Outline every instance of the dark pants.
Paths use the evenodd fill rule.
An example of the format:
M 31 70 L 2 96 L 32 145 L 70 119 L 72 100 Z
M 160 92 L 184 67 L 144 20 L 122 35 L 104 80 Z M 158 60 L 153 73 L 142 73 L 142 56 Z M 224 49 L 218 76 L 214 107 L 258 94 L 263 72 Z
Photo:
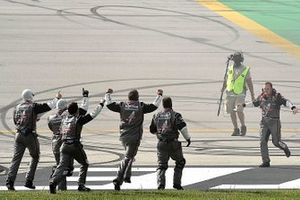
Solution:
M 86 154 L 81 143 L 79 142 L 75 142 L 77 143 L 69 144 L 63 143 L 61 149 L 60 156 L 60 160 L 59 164 L 50 179 L 50 183 L 52 183 L 59 184 L 66 176 L 70 166 L 74 158 L 80 165 L 81 165 L 79 175 L 78 185 L 85 185 L 88 167 L 89 166 Z
M 117 173 L 117 178 L 114 180 L 116 181 L 120 184 L 122 184 L 124 180 L 124 178 L 126 179 L 130 179 L 131 177 L 131 172 L 132 164 L 136 155 L 140 144 L 140 139 L 139 141 L 131 142 L 122 142 L 122 143 L 125 148 L 125 156 L 121 162 L 119 166 L 119 169 Z
M 18 170 L 26 148 L 28 148 L 30 156 L 32 157 L 28 170 L 26 174 L 26 181 L 33 181 L 39 160 L 40 152 L 40 146 L 37 135 L 36 133 L 30 133 L 26 135 L 17 132 L 15 136 L 14 151 L 13 157 L 11 163 L 11 165 L 9 169 L 7 178 L 7 182 L 11 182 L 14 183 L 17 175 Z
M 63 142 L 61 138 L 61 135 L 53 135 L 52 140 L 52 150 L 55 158 L 56 164 L 57 165 L 53 167 L 53 171 L 51 176 L 52 176 L 57 166 L 59 165 L 60 161 L 60 148 Z M 62 179 L 58 185 L 58 189 L 61 190 L 67 190 L 67 186 L 66 177 L 62 178 Z
M 178 141 L 166 142 L 159 141 L 157 145 L 158 166 L 157 171 L 157 181 L 158 187 L 163 188 L 165 188 L 165 184 L 166 182 L 165 177 L 165 173 L 168 167 L 168 163 L 170 156 L 175 162 L 174 174 L 173 179 L 173 185 L 180 185 L 181 187 L 181 183 L 182 171 L 185 165 L 185 158 L 184 160 L 182 149 L 181 142 Z
M 272 143 L 277 147 L 280 149 L 285 150 L 283 149 L 288 149 L 288 146 L 282 141 L 281 140 L 281 124 L 279 119 L 264 119 L 261 121 L 260 128 L 260 149 L 263 163 L 264 162 L 270 162 L 268 146 L 268 141 L 271 134 L 272 136 Z

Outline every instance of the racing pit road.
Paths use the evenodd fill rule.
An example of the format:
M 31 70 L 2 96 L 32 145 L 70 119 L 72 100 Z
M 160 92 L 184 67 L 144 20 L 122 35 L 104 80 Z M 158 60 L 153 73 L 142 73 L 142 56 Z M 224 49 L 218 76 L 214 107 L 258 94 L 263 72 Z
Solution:
M 165 95 L 173 97 L 173 108 L 181 113 L 186 121 L 192 138 L 192 146 L 182 148 L 187 161 L 186 176 L 193 172 L 211 175 L 208 180 L 200 176 L 193 183 L 187 182 L 185 186 L 203 189 L 246 188 L 250 185 L 264 184 L 268 187 L 286 188 L 292 180 L 297 184 L 297 177 L 291 174 L 298 174 L 300 163 L 299 116 L 285 110 L 281 112 L 282 126 L 282 139 L 289 145 L 292 154 L 290 158 L 285 158 L 284 153 L 269 143 L 270 154 L 272 162 L 270 170 L 256 168 L 261 162 L 259 147 L 259 132 L 260 110 L 255 108 L 245 108 L 247 131 L 246 137 L 231 137 L 232 125 L 229 116 L 223 112 L 217 117 L 218 100 L 223 80 L 226 58 L 236 50 L 243 50 L 246 64 L 250 66 L 256 95 L 260 94 L 264 81 L 272 81 L 275 88 L 296 105 L 300 104 L 299 58 L 285 49 L 281 48 L 237 24 L 205 6 L 200 1 L 182 0 L 122 1 L 118 0 L 90 1 L 76 0 L 72 1 L 55 0 L 51 1 L 39 0 L 2 0 L 0 4 L 0 167 L 0 187 L 5 186 L 5 177 L 11 161 L 14 138 L 14 126 L 12 120 L 13 107 L 21 101 L 20 96 L 23 89 L 30 88 L 35 92 L 35 101 L 44 102 L 53 98 L 59 90 L 68 101 L 81 101 L 81 87 L 90 90 L 90 111 L 94 108 L 109 87 L 114 89 L 113 98 L 118 101 L 125 100 L 130 89 L 134 88 L 138 89 L 142 101 L 150 103 L 154 100 L 157 88 L 162 88 Z M 105 108 L 96 119 L 84 127 L 82 134 L 82 141 L 88 157 L 91 168 L 113 168 L 109 174 L 103 173 L 106 177 L 112 177 L 123 153 L 123 148 L 118 139 L 118 130 L 119 116 Z M 156 138 L 148 132 L 152 113 L 145 116 L 144 135 L 134 166 L 139 168 L 136 172 L 137 188 L 145 187 L 138 181 L 142 168 L 151 168 L 149 178 L 152 180 L 156 165 Z M 36 177 L 36 186 L 47 186 L 48 172 L 54 163 L 54 159 L 51 149 L 51 133 L 48 129 L 46 118 L 52 111 L 42 116 L 38 124 L 41 148 L 41 156 Z M 16 186 L 22 186 L 30 157 L 26 151 L 19 170 Z M 269 6 L 265 5 L 265 14 L 272 8 L 271 2 Z M 296 26 L 292 26 L 290 31 L 297 31 Z M 250 176 L 254 177 L 252 182 L 246 178 Z M 105 183 L 96 185 L 110 184 L 110 178 Z M 212 169 L 211 174 L 207 172 L 207 168 Z M 102 176 L 97 173 L 88 176 Z M 271 175 L 277 173 L 278 179 Z M 222 12 L 234 12 L 228 9 Z M 94 185 L 88 179 L 88 185 Z M 171 169 L 175 163 L 170 162 Z

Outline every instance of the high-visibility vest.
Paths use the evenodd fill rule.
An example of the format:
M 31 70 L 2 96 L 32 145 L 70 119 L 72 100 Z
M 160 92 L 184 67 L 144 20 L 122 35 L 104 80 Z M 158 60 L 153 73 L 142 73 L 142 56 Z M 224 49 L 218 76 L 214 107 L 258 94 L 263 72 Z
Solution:
M 233 65 L 231 65 L 228 70 L 227 77 L 227 88 L 226 86 L 227 91 L 231 91 L 235 93 L 236 94 L 240 94 L 242 93 L 244 89 L 245 79 L 247 75 L 250 68 L 248 67 L 246 67 L 240 75 L 234 81 L 234 74 Z

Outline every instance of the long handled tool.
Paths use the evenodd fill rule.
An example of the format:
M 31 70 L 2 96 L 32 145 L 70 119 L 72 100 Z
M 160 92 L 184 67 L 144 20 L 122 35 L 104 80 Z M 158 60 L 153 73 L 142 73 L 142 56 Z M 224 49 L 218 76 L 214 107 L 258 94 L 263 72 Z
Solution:
M 218 110 L 217 112 L 217 116 L 219 116 L 221 109 L 223 99 L 224 87 L 226 83 L 226 78 L 228 70 L 229 63 L 233 56 L 234 55 L 229 55 L 231 56 L 228 56 L 226 63 L 226 67 L 224 76 L 222 88 L 219 100 Z

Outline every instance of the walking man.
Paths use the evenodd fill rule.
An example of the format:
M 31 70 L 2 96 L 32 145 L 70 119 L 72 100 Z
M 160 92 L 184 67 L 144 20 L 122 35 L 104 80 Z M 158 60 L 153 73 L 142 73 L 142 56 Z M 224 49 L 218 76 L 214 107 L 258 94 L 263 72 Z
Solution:
M 286 157 L 290 157 L 291 153 L 288 147 L 281 139 L 281 130 L 280 113 L 280 109 L 281 105 L 288 106 L 292 110 L 293 114 L 297 114 L 298 110 L 292 103 L 292 102 L 285 98 L 279 93 L 274 89 L 271 82 L 266 82 L 264 86 L 263 91 L 257 98 L 253 103 L 255 107 L 260 107 L 262 111 L 262 118 L 260 124 L 260 148 L 262 160 L 262 164 L 258 167 L 270 167 L 270 161 L 268 148 L 268 144 L 269 136 L 272 135 L 272 142 L 275 146 L 284 151 Z
M 172 109 L 172 101 L 170 97 L 164 97 L 162 101 L 163 106 L 164 110 L 160 112 L 153 116 L 150 127 L 150 132 L 156 135 L 158 139 L 157 148 L 158 164 L 157 173 L 157 181 L 158 189 L 161 190 L 165 189 L 166 182 L 165 178 L 165 174 L 168 167 L 168 163 L 170 156 L 175 162 L 173 181 L 173 188 L 179 190 L 183 190 L 181 183 L 182 172 L 185 165 L 186 161 L 183 155 L 181 143 L 178 139 L 179 135 L 179 131 L 181 133 L 187 142 L 187 148 L 191 142 L 191 138 L 188 133 L 187 126 L 180 113 L 176 112 Z
M 63 142 L 62 139 L 62 135 L 60 131 L 61 122 L 63 117 L 63 113 L 67 110 L 67 101 L 64 99 L 59 99 L 56 105 L 57 111 L 56 113 L 49 116 L 48 119 L 48 125 L 49 129 L 53 132 L 52 143 L 52 150 L 55 158 L 56 164 L 56 166 L 53 166 L 53 170 L 51 175 L 51 177 L 54 172 L 60 161 L 60 148 Z M 82 107 L 87 110 L 88 104 L 88 97 L 89 91 L 83 88 L 82 91 L 83 98 L 82 103 Z M 60 182 L 58 185 L 58 189 L 61 190 L 67 190 L 67 186 L 66 177 L 64 177 Z M 71 159 L 70 164 L 68 171 L 68 175 L 71 175 L 73 170 L 73 159 Z M 83 108 L 83 112 L 86 112 L 85 111 Z
M 52 167 L 52 171 L 53 169 L 52 174 L 58 165 L 60 158 L 60 148 L 62 144 L 62 140 L 60 132 L 60 128 L 62 117 L 63 112 L 67 109 L 67 101 L 63 99 L 59 99 L 56 106 L 57 110 L 58 111 L 54 114 L 49 116 L 48 119 L 48 126 L 50 130 L 51 130 L 53 134 L 52 139 L 52 149 L 56 163 L 56 165 Z M 66 179 L 63 179 L 58 186 L 58 189 L 61 190 L 66 190 L 67 188 Z
M 246 84 L 250 90 L 252 102 L 255 98 L 253 87 L 252 79 L 250 73 L 250 67 L 243 65 L 244 57 L 242 52 L 235 52 L 231 58 L 235 64 L 229 66 L 227 71 L 226 80 L 223 85 L 222 92 L 226 89 L 226 112 L 230 115 L 232 123 L 234 128 L 232 136 L 245 136 L 247 131 L 245 123 L 245 118 L 243 109 L 244 109 L 242 105 L 245 103 L 246 91 L 247 89 Z M 237 117 L 238 117 L 241 125 L 240 130 L 237 122 Z
M 152 104 L 147 104 L 139 101 L 139 94 L 137 90 L 131 90 L 128 95 L 128 101 L 117 103 L 111 100 L 112 89 L 108 89 L 105 98 L 109 110 L 120 113 L 120 140 L 125 149 L 125 155 L 119 166 L 119 169 L 117 173 L 117 177 L 113 181 L 115 191 L 116 190 L 120 190 L 120 187 L 124 181 L 131 184 L 131 171 L 132 163 L 137 153 L 142 137 L 143 132 L 143 128 L 144 114 L 152 112 L 158 108 L 161 102 L 163 91 L 159 89 L 157 92 L 157 96 Z
M 104 100 L 100 100 L 100 102 L 93 112 L 86 114 L 87 110 L 88 103 L 86 98 L 81 107 L 82 108 L 78 108 L 77 102 L 73 102 L 68 105 L 67 112 L 63 116 L 61 123 L 60 132 L 62 136 L 63 143 L 60 149 L 60 161 L 57 167 L 49 181 L 49 185 L 50 193 L 56 193 L 56 187 L 60 182 L 67 174 L 66 172 L 72 160 L 74 159 L 81 165 L 79 174 L 78 187 L 78 191 L 88 192 L 91 189 L 85 186 L 85 185 L 88 168 L 88 162 L 87 157 L 82 144 L 80 140 L 81 138 L 81 133 L 83 125 L 84 125 L 92 120 L 99 114 L 102 109 L 104 105 Z
M 36 129 L 36 125 L 37 119 L 39 114 L 49 111 L 54 108 L 55 108 L 57 100 L 63 96 L 58 92 L 55 99 L 46 103 L 35 103 L 33 99 L 34 95 L 30 89 L 25 89 L 22 93 L 23 102 L 17 105 L 15 108 L 13 116 L 14 123 L 16 127 L 16 132 L 14 146 L 14 152 L 10 167 L 8 173 L 6 183 L 8 190 L 15 190 L 14 184 L 20 164 L 26 148 L 28 148 L 30 156 L 32 157 L 29 167 L 25 177 L 26 181 L 24 186 L 31 189 L 35 189 L 33 182 L 35 174 L 39 160 L 40 152 L 40 146 Z

